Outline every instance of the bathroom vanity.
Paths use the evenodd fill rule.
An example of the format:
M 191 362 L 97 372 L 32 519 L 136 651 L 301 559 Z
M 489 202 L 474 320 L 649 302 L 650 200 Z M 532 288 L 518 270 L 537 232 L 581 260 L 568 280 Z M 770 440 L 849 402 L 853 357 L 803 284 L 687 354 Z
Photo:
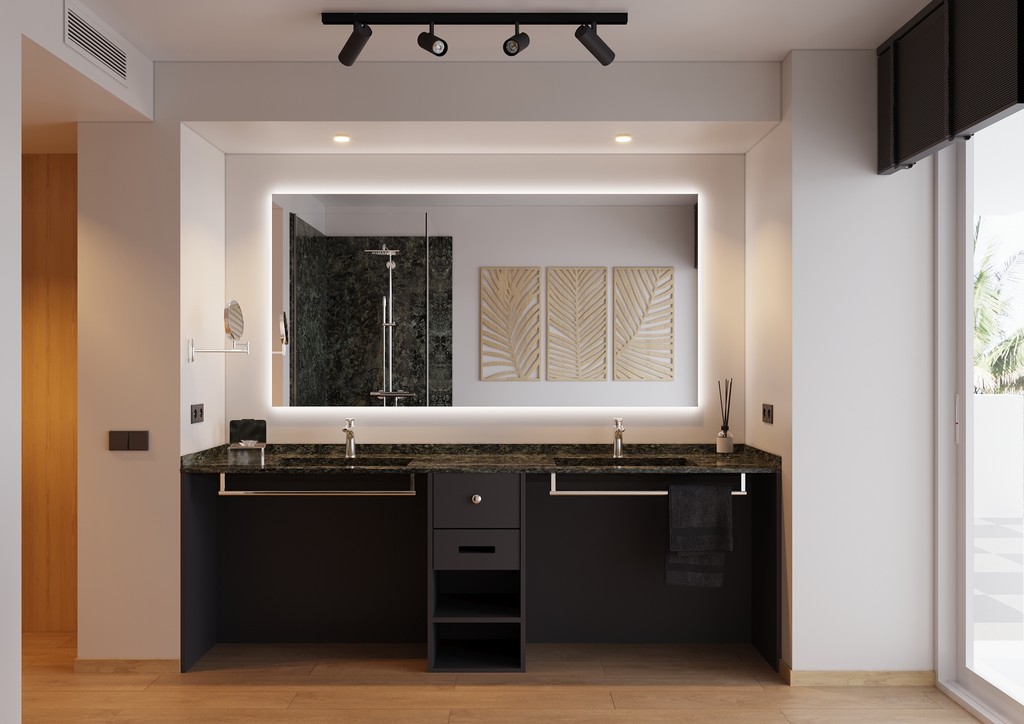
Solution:
M 613 460 L 608 445 L 361 445 L 356 459 L 345 459 L 343 445 L 267 445 L 264 466 L 229 465 L 225 445 L 181 458 L 181 669 L 185 672 L 216 643 L 423 643 L 429 671 L 522 671 L 528 642 L 752 643 L 775 669 L 781 649 L 781 459 L 742 445 L 731 455 L 716 455 L 713 446 L 631 445 L 622 460 Z M 734 550 L 726 555 L 725 583 L 720 589 L 665 586 L 664 563 L 668 521 L 666 487 L 669 482 L 724 485 L 732 488 Z

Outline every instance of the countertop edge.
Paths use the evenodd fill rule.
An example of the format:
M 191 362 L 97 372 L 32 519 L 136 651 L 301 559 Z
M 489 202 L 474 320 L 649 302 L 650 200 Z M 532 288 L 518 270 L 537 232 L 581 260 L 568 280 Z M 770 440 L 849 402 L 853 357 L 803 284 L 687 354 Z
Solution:
M 363 445 L 363 455 L 350 461 L 343 456 L 344 445 L 317 445 L 267 444 L 264 465 L 232 465 L 227 462 L 227 444 L 181 456 L 181 474 L 294 474 L 298 475 L 471 473 L 580 474 L 666 474 L 675 475 L 780 473 L 781 457 L 744 445 L 738 445 L 734 454 L 717 454 L 713 446 L 639 444 L 632 446 L 633 455 L 647 459 L 683 457 L 686 465 L 559 464 L 555 458 L 583 458 L 605 456 L 608 446 L 588 445 Z M 375 456 L 410 458 L 407 464 L 372 465 Z M 626 460 L 631 456 L 627 449 Z

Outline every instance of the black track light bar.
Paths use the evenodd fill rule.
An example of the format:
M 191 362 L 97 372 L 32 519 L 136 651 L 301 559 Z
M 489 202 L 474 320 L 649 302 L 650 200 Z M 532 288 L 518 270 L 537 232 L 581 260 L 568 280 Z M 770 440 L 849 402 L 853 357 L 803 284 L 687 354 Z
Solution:
M 585 13 L 581 12 L 569 13 L 534 13 L 530 12 L 518 13 L 509 12 L 497 13 L 465 13 L 451 12 L 429 13 L 355 13 L 323 12 L 321 16 L 323 25 L 353 25 L 357 24 L 380 25 L 512 25 L 517 23 L 530 26 L 541 25 L 626 25 L 628 21 L 628 13 Z

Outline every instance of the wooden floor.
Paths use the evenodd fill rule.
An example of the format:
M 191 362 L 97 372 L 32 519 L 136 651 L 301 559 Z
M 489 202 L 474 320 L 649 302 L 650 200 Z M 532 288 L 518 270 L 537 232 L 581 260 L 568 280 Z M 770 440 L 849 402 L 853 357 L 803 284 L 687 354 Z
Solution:
M 935 687 L 882 687 L 814 688 L 785 686 L 752 648 L 744 646 L 612 645 L 531 645 L 528 649 L 528 674 L 427 674 L 422 646 L 217 645 L 190 673 L 177 675 L 73 674 L 76 640 L 68 634 L 25 634 L 23 658 L 24 722 L 385 722 L 697 722 L 924 722 L 975 721 Z

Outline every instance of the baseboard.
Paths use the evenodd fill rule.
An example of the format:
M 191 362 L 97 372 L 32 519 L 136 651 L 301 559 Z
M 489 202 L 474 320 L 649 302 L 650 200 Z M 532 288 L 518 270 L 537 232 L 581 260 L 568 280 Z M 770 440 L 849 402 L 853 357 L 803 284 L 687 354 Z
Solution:
M 792 686 L 821 687 L 854 687 L 865 686 L 874 687 L 897 686 L 936 686 L 936 676 L 934 671 L 794 671 L 787 666 L 780 666 L 780 673 L 784 681 Z
M 180 659 L 88 659 L 76 658 L 74 668 L 75 673 L 94 674 L 175 674 L 180 673 Z

